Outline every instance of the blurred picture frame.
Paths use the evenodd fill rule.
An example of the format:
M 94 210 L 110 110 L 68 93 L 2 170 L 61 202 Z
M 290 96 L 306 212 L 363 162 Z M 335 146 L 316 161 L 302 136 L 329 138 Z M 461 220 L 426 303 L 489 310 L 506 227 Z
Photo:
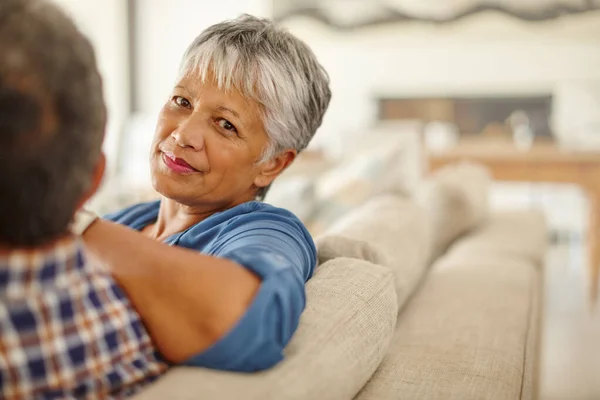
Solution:
M 494 1 L 474 0 L 454 0 L 425 2 L 412 0 L 272 0 L 273 12 L 274 19 L 281 21 L 299 16 L 309 17 L 320 21 L 333 28 L 344 30 L 361 28 L 370 26 L 408 22 L 420 22 L 438 24 L 448 24 L 478 14 L 488 12 L 494 12 L 501 13 L 520 20 L 531 22 L 539 22 L 559 18 L 565 15 L 600 11 L 600 0 L 498 0 Z

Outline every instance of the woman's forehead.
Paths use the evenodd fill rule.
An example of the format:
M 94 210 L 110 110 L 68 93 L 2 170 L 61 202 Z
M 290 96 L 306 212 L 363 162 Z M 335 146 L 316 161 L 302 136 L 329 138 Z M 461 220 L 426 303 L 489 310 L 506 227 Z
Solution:
M 244 95 L 241 91 L 234 87 L 227 88 L 219 87 L 218 83 L 214 77 L 210 74 L 204 77 L 192 73 L 182 76 L 176 84 L 175 89 L 180 90 L 193 99 L 199 100 L 215 109 L 221 110 L 226 109 L 239 118 L 246 125 L 258 123 L 262 126 L 263 122 L 263 106 L 251 98 Z
M 194 71 L 191 71 L 181 76 L 176 85 L 182 87 L 191 95 L 195 97 L 202 95 L 203 92 L 239 103 L 243 103 L 244 107 L 253 107 L 262 108 L 261 102 L 257 101 L 255 93 L 250 93 L 234 84 L 234 82 L 228 85 L 219 81 L 213 72 L 208 72 L 204 75 Z
M 197 59 L 193 59 L 188 63 L 184 64 L 180 70 L 180 77 L 186 76 L 194 80 L 199 80 L 202 82 L 211 82 L 216 84 L 218 88 L 226 92 L 233 91 L 239 92 L 243 97 L 262 105 L 265 105 L 264 91 L 260 89 L 270 82 L 264 82 L 266 77 L 260 70 L 256 59 L 245 63 L 241 63 L 238 57 L 230 56 L 220 60 L 208 55 Z

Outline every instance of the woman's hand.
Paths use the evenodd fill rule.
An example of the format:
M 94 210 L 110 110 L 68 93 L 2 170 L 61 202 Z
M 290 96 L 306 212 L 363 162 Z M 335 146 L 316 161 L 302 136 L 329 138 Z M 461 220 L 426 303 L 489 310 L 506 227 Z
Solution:
M 180 363 L 208 348 L 228 332 L 244 314 L 258 291 L 261 281 L 256 275 L 232 261 L 207 255 L 155 241 L 133 230 L 105 220 L 98 220 L 87 229 L 83 237 L 91 257 L 96 261 L 108 267 L 117 281 L 125 291 L 147 328 L 158 350 L 166 360 L 172 363 Z

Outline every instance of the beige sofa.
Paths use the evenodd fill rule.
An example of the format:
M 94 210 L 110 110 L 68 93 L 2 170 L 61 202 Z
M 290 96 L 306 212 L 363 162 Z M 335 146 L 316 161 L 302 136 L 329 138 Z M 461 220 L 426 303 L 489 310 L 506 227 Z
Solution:
M 319 250 L 320 265 L 307 285 L 307 306 L 296 334 L 286 350 L 286 359 L 272 370 L 254 374 L 238 374 L 199 369 L 175 368 L 135 398 L 142 400 L 175 399 L 358 399 L 362 400 L 413 399 L 528 399 L 536 397 L 536 376 L 541 308 L 541 269 L 545 251 L 546 235 L 543 217 L 532 212 L 488 213 L 486 200 L 490 177 L 477 166 L 461 165 L 446 169 L 427 181 L 413 199 L 389 195 L 377 197 L 345 216 L 315 240 Z

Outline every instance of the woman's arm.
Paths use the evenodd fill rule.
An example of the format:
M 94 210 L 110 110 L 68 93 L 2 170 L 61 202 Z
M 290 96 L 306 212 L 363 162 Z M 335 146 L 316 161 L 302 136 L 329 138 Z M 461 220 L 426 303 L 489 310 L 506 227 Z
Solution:
M 92 257 L 109 268 L 117 281 L 124 289 L 144 322 L 159 351 L 168 362 L 180 363 L 208 348 L 228 332 L 245 313 L 259 289 L 261 281 L 255 274 L 229 260 L 201 254 L 194 251 L 168 245 L 152 240 L 133 230 L 105 220 L 98 220 L 85 231 L 84 239 Z

